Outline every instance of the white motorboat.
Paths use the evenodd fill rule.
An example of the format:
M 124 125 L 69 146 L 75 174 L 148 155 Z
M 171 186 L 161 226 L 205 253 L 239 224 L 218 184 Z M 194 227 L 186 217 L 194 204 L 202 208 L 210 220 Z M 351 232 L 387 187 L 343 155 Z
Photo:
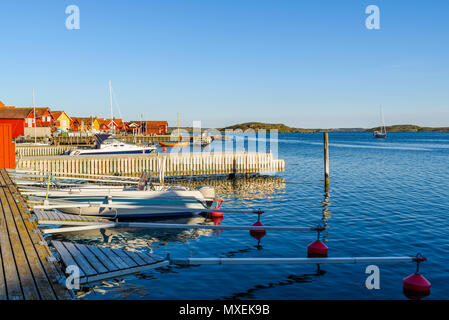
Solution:
M 43 188 L 28 187 L 22 189 L 21 193 L 31 199 L 65 213 L 73 214 L 128 218 L 136 218 L 157 217 L 191 215 L 198 214 L 210 209 L 215 200 L 215 192 L 214 188 L 206 186 L 199 187 L 193 190 L 183 186 L 170 186 L 154 185 L 144 180 L 138 187 L 114 186 L 88 184 L 75 187 L 71 186 L 62 189 L 50 190 Z
M 98 134 L 95 136 L 97 141 L 95 148 L 79 148 L 75 150 L 70 151 L 69 154 L 71 156 L 84 155 L 116 155 L 139 154 L 148 154 L 156 150 L 156 147 L 152 145 L 148 146 L 139 146 L 132 144 L 123 142 L 115 138 L 108 134 Z

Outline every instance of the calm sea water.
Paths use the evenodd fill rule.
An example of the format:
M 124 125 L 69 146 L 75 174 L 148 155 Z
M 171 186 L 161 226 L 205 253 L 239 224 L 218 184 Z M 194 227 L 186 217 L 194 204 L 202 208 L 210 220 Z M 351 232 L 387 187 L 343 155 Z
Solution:
M 386 141 L 376 140 L 368 133 L 330 133 L 331 185 L 329 195 L 323 192 L 323 167 L 322 134 L 279 133 L 279 157 L 286 160 L 286 171 L 275 176 L 198 182 L 214 184 L 220 196 L 226 200 L 222 208 L 260 208 L 265 211 L 261 221 L 267 225 L 285 225 L 314 226 L 323 221 L 329 229 L 323 234 L 331 257 L 356 256 L 397 256 L 423 254 L 429 260 L 422 264 L 421 271 L 432 284 L 431 294 L 427 299 L 449 299 L 449 229 L 447 225 L 449 202 L 449 133 L 390 133 Z M 87 287 L 80 296 L 84 299 L 336 299 L 405 299 L 402 290 L 402 279 L 415 271 L 415 263 L 380 264 L 380 290 L 365 289 L 366 264 L 336 265 L 322 265 L 319 272 L 315 265 L 227 266 L 172 266 Z M 204 230 L 172 231 L 125 230 L 107 230 L 107 239 L 97 231 L 61 236 L 57 238 L 84 243 L 144 250 L 165 256 L 168 252 L 173 257 L 305 257 L 307 244 L 315 240 L 316 234 L 307 232 L 268 232 L 259 245 L 246 231 L 210 231 Z M 255 222 L 256 217 L 244 214 L 225 214 L 222 224 L 234 224 L 247 225 Z M 202 223 L 205 219 L 195 218 L 188 223 Z

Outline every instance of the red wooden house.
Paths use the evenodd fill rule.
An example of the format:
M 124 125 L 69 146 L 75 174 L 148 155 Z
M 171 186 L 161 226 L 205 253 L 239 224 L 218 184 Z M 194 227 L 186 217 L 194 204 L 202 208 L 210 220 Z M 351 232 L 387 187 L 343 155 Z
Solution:
M 36 115 L 36 119 L 37 127 L 52 127 L 55 125 L 54 118 L 48 107 L 36 107 L 35 109 Z
M 166 134 L 168 130 L 168 122 L 166 121 L 144 121 L 142 124 L 142 133 L 147 134 Z
M 136 134 L 140 134 L 141 132 L 141 122 L 135 121 L 129 121 L 131 122 L 126 122 L 124 125 L 124 129 L 127 133 Z
M 2 107 L 0 110 L 0 123 L 10 123 L 12 131 L 12 137 L 15 138 L 19 136 L 23 136 L 25 127 L 35 127 L 35 120 L 34 115 L 33 108 L 22 108 L 6 107 Z
M 96 119 L 99 121 L 100 125 L 100 131 L 108 131 L 119 132 L 125 130 L 125 127 L 122 119 L 116 118 L 112 118 L 114 119 Z

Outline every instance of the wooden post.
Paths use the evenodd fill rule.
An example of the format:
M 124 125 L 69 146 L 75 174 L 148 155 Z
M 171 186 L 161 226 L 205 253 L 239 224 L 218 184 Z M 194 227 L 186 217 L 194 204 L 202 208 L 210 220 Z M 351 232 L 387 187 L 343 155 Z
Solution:
M 329 148 L 328 133 L 326 132 L 325 131 L 323 135 L 324 141 L 324 159 L 325 187 L 325 192 L 328 193 L 329 191 Z
M 232 171 L 230 175 L 229 173 L 229 178 L 231 179 L 235 179 L 237 171 L 237 169 L 236 154 L 234 150 L 232 161 Z

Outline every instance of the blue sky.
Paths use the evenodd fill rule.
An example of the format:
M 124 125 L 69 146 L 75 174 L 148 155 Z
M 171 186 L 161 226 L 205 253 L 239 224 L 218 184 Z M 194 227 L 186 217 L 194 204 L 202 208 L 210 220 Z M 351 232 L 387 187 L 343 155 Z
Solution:
M 247 121 L 275 122 L 304 128 L 369 127 L 379 124 L 379 105 L 383 106 L 387 124 L 409 123 L 433 126 L 449 126 L 449 1 L 377 1 L 346 0 L 336 1 L 265 0 L 99 1 L 17 1 L 0 2 L 0 100 L 9 105 L 30 106 L 32 87 L 36 89 L 36 104 L 65 110 L 72 115 L 90 115 L 105 116 L 109 114 L 108 80 L 112 81 L 113 88 L 121 113 L 126 120 L 137 119 L 142 112 L 147 120 L 168 120 L 170 125 L 176 125 L 176 112 L 180 113 L 181 125 L 191 125 L 193 120 L 201 120 L 204 127 L 219 127 Z M 380 7 L 381 30 L 368 30 L 365 26 L 365 9 L 370 3 Z M 80 30 L 67 30 L 65 8 L 72 3 L 80 7 Z

